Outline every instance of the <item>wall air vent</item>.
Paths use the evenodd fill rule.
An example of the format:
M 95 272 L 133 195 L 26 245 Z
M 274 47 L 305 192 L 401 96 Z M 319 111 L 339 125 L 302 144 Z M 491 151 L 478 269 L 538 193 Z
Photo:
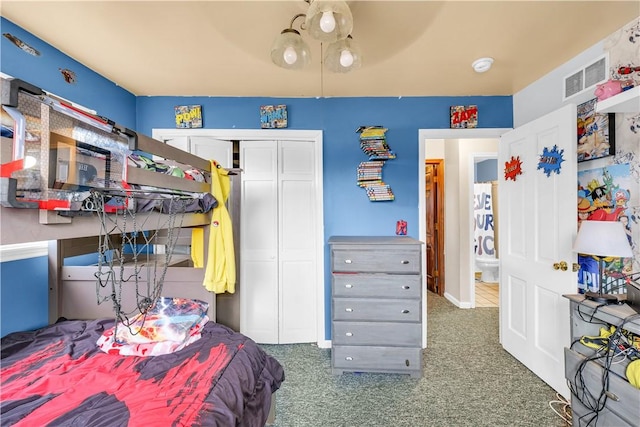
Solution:
M 564 78 L 563 97 L 563 101 L 589 90 L 595 90 L 595 86 L 607 80 L 608 76 L 608 55 L 606 54 L 597 59 L 589 65 L 574 72 Z

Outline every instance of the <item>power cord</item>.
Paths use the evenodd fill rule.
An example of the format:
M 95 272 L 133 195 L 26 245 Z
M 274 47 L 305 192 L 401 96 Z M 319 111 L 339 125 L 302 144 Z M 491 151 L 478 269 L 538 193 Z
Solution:
M 572 414 L 571 409 L 570 402 L 558 393 L 556 393 L 556 400 L 549 401 L 549 405 L 553 412 L 557 415 L 565 422 L 567 426 L 572 426 Z
M 621 324 L 615 325 L 615 330 L 608 338 L 608 344 L 599 349 L 592 355 L 584 358 L 577 367 L 573 382 L 568 383 L 572 395 L 590 411 L 579 418 L 578 423 L 579 426 L 596 426 L 600 412 L 606 407 L 607 398 L 609 397 L 609 375 L 612 364 L 621 363 L 622 360 L 613 361 L 616 357 L 626 359 L 628 348 L 625 347 L 626 342 L 626 338 L 623 331 L 625 324 L 639 316 L 639 314 L 634 314 L 622 320 Z M 586 387 L 583 372 L 588 362 L 604 359 L 601 363 L 603 370 L 600 393 L 597 397 Z M 572 346 L 579 340 L 572 342 Z M 581 423 L 586 420 L 586 424 Z M 593 320 L 593 316 L 589 320 Z

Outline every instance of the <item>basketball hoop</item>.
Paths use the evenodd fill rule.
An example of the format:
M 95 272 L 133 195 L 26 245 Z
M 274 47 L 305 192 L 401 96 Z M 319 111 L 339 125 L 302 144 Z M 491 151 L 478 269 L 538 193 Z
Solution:
M 116 325 L 120 322 L 128 327 L 132 323 L 128 320 L 139 313 L 146 314 L 161 295 L 165 276 L 173 255 L 186 210 L 186 205 L 194 199 L 185 195 L 162 192 L 151 192 L 144 190 L 92 190 L 87 203 L 96 211 L 101 226 L 99 240 L 97 270 L 95 274 L 97 303 L 102 304 L 108 301 L 112 302 L 115 315 Z M 135 286 L 135 307 L 127 312 L 123 308 L 122 294 L 123 286 Z M 153 205 L 153 212 L 141 214 L 137 210 L 137 206 L 143 203 Z M 130 331 L 134 334 L 140 331 Z

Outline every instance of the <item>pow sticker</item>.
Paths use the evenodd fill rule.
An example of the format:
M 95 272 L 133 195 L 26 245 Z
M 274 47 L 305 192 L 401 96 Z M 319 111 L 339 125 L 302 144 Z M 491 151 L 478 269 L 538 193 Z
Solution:
M 505 180 L 511 179 L 515 182 L 517 176 L 522 174 L 522 162 L 519 157 L 513 157 L 507 162 L 505 162 L 505 167 L 504 172 L 505 176 Z
M 549 150 L 546 146 L 543 150 L 543 152 L 540 157 L 537 169 L 542 169 L 549 178 L 552 172 L 560 175 L 561 169 L 561 164 L 564 160 L 563 157 L 564 149 L 558 149 L 557 145 L 555 145 Z

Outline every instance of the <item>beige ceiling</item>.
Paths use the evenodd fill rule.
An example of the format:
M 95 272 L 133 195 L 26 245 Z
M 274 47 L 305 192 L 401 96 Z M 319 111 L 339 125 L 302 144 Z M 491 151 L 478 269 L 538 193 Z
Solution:
M 50 1 L 2 0 L 1 12 L 3 16 L 136 95 L 267 96 L 291 97 L 511 95 L 640 16 L 640 1 L 348 1 L 354 17 L 353 37 L 363 50 L 363 67 L 346 75 L 321 71 L 321 44 L 302 32 L 312 51 L 312 63 L 308 69 L 297 71 L 281 69 L 270 62 L 270 48 L 274 38 L 288 25 L 295 14 L 305 12 L 309 5 L 303 0 L 275 1 Z M 471 69 L 472 61 L 485 55 L 495 58 L 494 66 L 488 73 L 478 74 Z

